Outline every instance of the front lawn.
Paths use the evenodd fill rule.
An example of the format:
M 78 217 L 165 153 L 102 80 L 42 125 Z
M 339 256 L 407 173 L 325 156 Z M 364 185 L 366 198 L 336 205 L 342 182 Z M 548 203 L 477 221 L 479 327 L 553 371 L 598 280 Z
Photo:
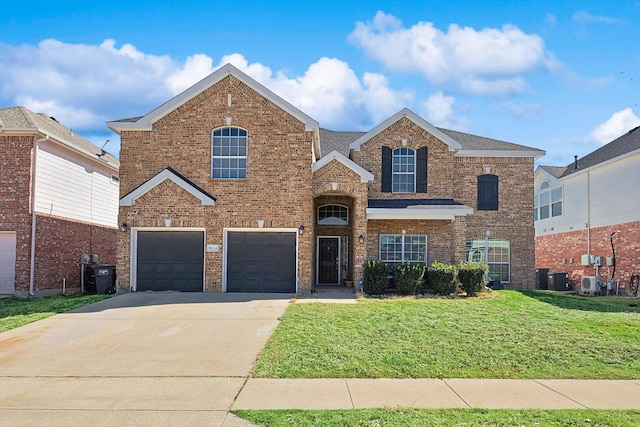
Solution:
M 92 295 L 74 294 L 72 295 L 62 295 L 43 298 L 32 298 L 24 299 L 13 297 L 0 299 L 0 332 L 6 331 L 56 314 L 66 312 L 97 301 L 112 297 L 103 295 Z
M 310 378 L 521 378 L 640 379 L 640 309 L 631 305 L 639 300 L 605 298 L 601 299 L 531 291 L 499 291 L 480 298 L 366 299 L 355 305 L 323 304 L 291 304 L 255 365 L 253 375 L 259 377 Z
M 332 410 L 320 411 L 304 410 L 232 411 L 238 416 L 258 425 L 274 427 L 289 426 L 301 427 L 305 426 L 344 427 L 384 426 L 388 427 L 423 426 L 476 426 L 495 427 L 528 426 L 577 426 L 584 427 L 625 426 L 637 426 L 640 415 L 640 411 L 594 410 L 497 410 L 471 409 L 367 409 L 365 410 Z

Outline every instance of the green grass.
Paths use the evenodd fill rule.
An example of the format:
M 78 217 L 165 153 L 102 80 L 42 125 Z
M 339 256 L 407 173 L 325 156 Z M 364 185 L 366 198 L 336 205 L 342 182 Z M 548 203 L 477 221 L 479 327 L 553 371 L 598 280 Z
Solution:
M 353 305 L 327 304 L 292 304 L 255 364 L 253 375 L 259 377 L 310 378 L 527 378 L 640 379 L 640 308 L 628 305 L 638 300 L 605 298 L 587 298 L 540 292 L 499 291 L 483 298 L 367 299 Z
M 0 332 L 6 331 L 60 313 L 66 312 L 85 305 L 108 298 L 111 296 L 99 295 L 86 295 L 76 294 L 74 295 L 63 295 L 41 298 L 32 298 L 24 299 L 12 297 L 0 299 Z
M 571 426 L 592 427 L 615 426 L 636 427 L 640 420 L 640 411 L 602 410 L 493 410 L 471 409 L 367 409 L 365 410 L 327 410 L 323 411 L 301 410 L 287 410 L 233 411 L 236 415 L 257 425 L 274 427 L 283 426 L 291 426 L 302 427 L 307 426 L 340 427 L 359 426 L 357 427 L 428 426 L 440 427 L 447 426 L 482 426 L 486 427 L 511 426 Z

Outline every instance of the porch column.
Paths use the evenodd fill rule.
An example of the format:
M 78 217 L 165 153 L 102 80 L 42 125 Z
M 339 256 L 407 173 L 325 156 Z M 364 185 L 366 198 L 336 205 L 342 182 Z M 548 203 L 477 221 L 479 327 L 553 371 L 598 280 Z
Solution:
M 369 258 L 367 249 L 368 247 L 369 237 L 367 231 L 367 220 L 366 216 L 367 200 L 366 184 L 362 186 L 365 188 L 354 199 L 354 216 L 353 237 L 352 239 L 354 247 L 353 279 L 355 284 L 363 275 L 363 263 Z M 360 236 L 363 236 L 364 242 L 360 244 Z

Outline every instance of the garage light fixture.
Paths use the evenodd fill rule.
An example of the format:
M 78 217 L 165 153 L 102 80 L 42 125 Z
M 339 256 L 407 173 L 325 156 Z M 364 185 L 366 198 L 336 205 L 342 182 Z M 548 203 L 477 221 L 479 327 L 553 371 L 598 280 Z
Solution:
M 359 239 L 358 237 L 360 244 L 364 244 L 365 238 L 366 237 L 362 234 L 360 234 Z
M 305 229 L 304 225 L 301 224 L 298 229 L 299 236 L 303 234 Z
M 125 222 L 123 222 L 120 227 L 120 229 L 122 232 L 126 232 L 128 229 L 128 224 Z

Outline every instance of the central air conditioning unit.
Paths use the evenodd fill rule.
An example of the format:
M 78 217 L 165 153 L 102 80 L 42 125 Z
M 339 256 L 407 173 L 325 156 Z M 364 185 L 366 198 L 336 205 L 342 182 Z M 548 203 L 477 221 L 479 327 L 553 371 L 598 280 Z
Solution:
M 599 278 L 595 276 L 582 276 L 581 282 L 580 295 L 586 295 L 590 296 L 599 295 L 603 292 L 602 291 Z

